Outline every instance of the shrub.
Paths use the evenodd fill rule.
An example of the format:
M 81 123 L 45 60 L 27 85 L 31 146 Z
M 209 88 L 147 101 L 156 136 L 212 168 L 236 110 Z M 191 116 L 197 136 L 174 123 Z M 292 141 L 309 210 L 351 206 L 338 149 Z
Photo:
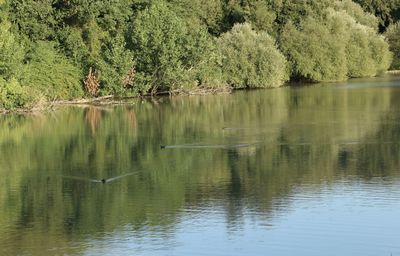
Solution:
M 316 18 L 320 17 L 324 15 L 326 9 L 333 7 L 333 0 L 286 0 L 284 1 L 280 1 L 281 3 L 276 5 L 281 6 L 281 7 L 277 14 L 277 20 L 278 24 L 281 24 L 281 28 L 290 21 L 297 27 L 305 18 Z
M 350 38 L 346 50 L 348 62 L 348 77 L 357 77 L 372 76 L 376 75 L 376 69 L 375 71 L 374 61 L 372 58 L 371 50 L 369 44 L 369 40 L 368 36 L 370 32 L 367 27 L 355 24 L 352 28 Z
M 102 94 L 106 94 L 121 95 L 126 94 L 130 91 L 134 93 L 138 93 L 138 91 L 134 91 L 132 80 L 129 84 L 124 83 L 124 79 L 128 74 L 130 70 L 134 67 L 133 55 L 130 51 L 125 48 L 125 42 L 123 37 L 119 36 L 110 41 L 102 52 L 102 60 L 99 64 L 99 77 L 101 81 L 101 85 L 100 89 Z
M 205 44 L 206 40 L 201 36 L 202 32 L 201 27 L 193 27 L 190 31 L 184 21 L 177 17 L 175 13 L 171 11 L 163 1 L 155 1 L 151 6 L 140 12 L 134 21 L 131 36 L 135 58 L 137 75 L 135 84 L 143 91 L 165 89 L 175 90 L 191 88 L 197 85 L 195 70 L 199 64 L 199 58 L 208 46 Z
M 184 38 L 186 34 L 185 28 L 182 21 L 161 1 L 157 1 L 148 8 L 139 13 L 133 24 L 132 40 L 136 54 L 135 53 L 138 75 L 138 82 L 144 90 L 151 89 L 156 91 L 159 87 L 168 88 L 177 88 L 184 78 L 184 65 L 182 62 L 185 54 L 184 47 Z
M 53 7 L 54 0 L 11 0 L 10 3 L 10 8 L 9 12 L 10 16 L 10 21 L 17 26 L 22 35 L 29 37 L 32 41 L 52 39 L 54 37 L 56 24 L 57 23 L 56 18 L 57 16 Z
M 39 41 L 38 43 L 34 44 L 28 55 L 28 63 L 24 68 L 24 75 L 21 81 L 21 84 L 40 90 L 45 97 L 50 100 L 57 99 L 71 99 L 81 97 L 84 95 L 82 84 L 83 77 L 79 68 L 75 66 L 61 54 L 55 50 L 54 45 L 48 42 Z
M 168 0 L 169 6 L 172 10 L 190 26 L 194 25 L 195 26 L 200 24 L 205 26 L 210 33 L 215 34 L 219 34 L 221 31 L 222 22 L 224 13 L 223 6 L 224 0 L 214 0 L 210 1 L 198 0 Z
M 349 77 L 355 77 L 374 76 L 387 69 L 390 64 L 391 57 L 387 43 L 382 36 L 377 34 L 376 28 L 364 25 L 359 22 L 345 10 L 336 10 L 329 8 L 325 10 L 325 15 L 318 18 L 309 17 L 302 21 L 297 27 L 289 22 L 284 28 L 280 38 L 280 44 L 291 65 L 292 77 L 314 81 L 338 81 L 347 79 Z M 373 19 L 369 19 L 369 15 L 365 13 L 364 23 L 374 24 Z M 356 16 L 360 16 L 360 9 L 355 8 L 358 12 Z
M 33 102 L 34 98 L 34 94 L 30 88 L 21 86 L 21 85 L 17 80 L 13 78 L 8 81 L 0 78 L 0 108 L 11 110 L 17 108 L 27 107 Z
M 347 72 L 346 66 L 345 43 L 337 33 L 341 33 L 342 29 L 331 30 L 330 24 L 325 24 L 314 18 L 310 17 L 301 23 L 301 29 L 298 29 L 291 23 L 286 24 L 281 35 L 281 47 L 291 64 L 292 77 L 296 79 L 304 79 L 312 81 L 334 81 L 345 80 Z
M 236 88 L 257 87 L 276 87 L 280 86 L 287 80 L 286 61 L 284 57 L 277 48 L 273 39 L 265 32 L 257 32 L 253 30 L 249 24 L 237 24 L 228 32 L 222 35 L 218 42 L 222 57 L 222 70 L 228 83 Z
M 265 31 L 269 33 L 271 35 L 275 34 L 274 27 L 275 26 L 276 14 L 272 11 L 270 6 L 266 5 L 264 1 L 255 1 L 251 7 L 249 20 L 250 20 L 253 27 L 260 31 Z
M 25 55 L 23 48 L 16 39 L 13 33 L 10 32 L 10 25 L 7 21 L 0 22 L 0 77 L 7 79 L 14 77 L 19 77 L 21 74 L 21 68 L 23 63 L 24 53 Z
M 67 58 L 71 59 L 74 63 L 79 64 L 84 67 L 88 60 L 89 52 L 89 48 L 86 44 L 82 36 L 82 30 L 78 28 L 68 27 L 59 30 L 57 34 L 58 38 L 60 42 L 60 47 Z
M 392 62 L 393 58 L 393 54 L 389 49 L 389 45 L 385 37 L 381 35 L 378 36 L 374 35 L 376 36 L 370 36 L 370 43 L 372 50 L 372 58 L 375 62 L 376 74 L 379 74 L 384 72 L 388 70 Z
M 400 69 L 400 22 L 397 22 L 397 23 L 390 25 L 387 30 L 385 34 L 388 40 L 391 52 L 393 53 L 393 61 L 391 65 L 391 69 Z
M 356 3 L 351 0 L 342 0 L 340 1 L 335 1 L 335 9 L 338 11 L 343 11 L 350 15 L 354 20 L 362 25 L 372 28 L 375 30 L 379 29 L 378 28 L 379 22 L 378 18 L 373 15 L 373 14 L 365 12 L 360 5 Z
M 348 77 L 368 77 L 375 76 L 389 68 L 391 61 L 391 55 L 388 44 L 382 36 L 378 35 L 374 29 L 357 23 L 353 20 L 348 19 L 347 25 L 349 33 L 349 36 L 346 49 L 348 72 Z
M 361 5 L 364 10 L 375 15 L 377 17 L 380 24 L 380 28 L 383 29 L 389 25 L 390 23 L 395 22 L 400 18 L 400 0 L 355 0 L 353 1 Z

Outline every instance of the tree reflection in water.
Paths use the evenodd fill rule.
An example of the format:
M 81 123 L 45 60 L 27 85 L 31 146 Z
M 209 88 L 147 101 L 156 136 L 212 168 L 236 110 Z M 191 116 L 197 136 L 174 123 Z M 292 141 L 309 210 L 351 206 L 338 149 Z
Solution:
M 157 105 L 146 101 L 140 103 L 110 107 L 67 107 L 39 116 L 4 115 L 0 117 L 0 193 L 0 243 L 8 254 L 37 254 L 50 248 L 65 248 L 63 254 L 80 254 L 85 247 L 71 248 L 70 242 L 81 242 L 84 236 L 104 234 L 127 224 L 137 231 L 162 227 L 167 236 L 179 222 L 180 215 L 185 208 L 197 209 L 209 204 L 224 208 L 227 225 L 232 228 L 241 223 L 247 212 L 259 213 L 267 217 L 285 209 L 285 200 L 301 187 L 312 184 L 315 189 L 350 177 L 365 181 L 378 177 L 399 179 L 400 151 L 397 142 L 400 138 L 400 92 L 396 87 L 382 88 L 374 87 L 337 90 L 334 86 L 315 85 L 311 87 L 242 92 L 225 95 L 162 99 Z M 187 147 L 162 150 L 159 145 L 194 145 L 245 145 L 241 147 Z M 106 186 L 95 186 L 102 179 L 110 183 Z M 99 177 L 94 179 L 78 177 Z

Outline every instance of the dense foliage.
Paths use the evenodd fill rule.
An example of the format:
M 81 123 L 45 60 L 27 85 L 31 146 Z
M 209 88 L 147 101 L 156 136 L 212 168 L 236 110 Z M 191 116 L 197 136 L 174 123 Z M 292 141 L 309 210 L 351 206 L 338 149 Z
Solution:
M 232 86 L 236 88 L 257 87 L 276 87 L 282 85 L 287 78 L 286 69 L 286 62 L 285 58 L 276 47 L 273 39 L 265 32 L 255 32 L 249 24 L 237 24 L 230 31 L 222 35 L 218 42 L 220 48 L 222 59 L 222 68 L 223 72 L 226 76 L 226 81 Z
M 377 33 L 377 19 L 371 15 L 363 11 L 361 7 L 350 1 L 336 1 L 331 7 L 302 19 L 298 24 L 291 22 L 287 22 L 283 28 L 280 38 L 281 47 L 291 63 L 292 78 L 303 79 L 314 81 L 338 81 L 346 79 L 348 77 L 357 77 L 374 76 L 385 70 L 390 66 L 391 58 L 387 43 L 383 37 Z
M 399 18 L 398 1 L 305 0 L 257 0 L 251 1 L 225 0 L 123 0 L 119 1 L 81 0 L 0 0 L 0 88 L 1 94 L 0 109 L 29 106 L 37 101 L 50 101 L 100 95 L 132 96 L 163 91 L 184 92 L 199 89 L 232 87 L 239 88 L 280 86 L 287 80 L 331 81 L 344 80 L 351 77 L 374 76 L 390 67 L 391 57 L 390 49 L 394 54 L 393 68 L 398 67 L 399 42 L 395 25 L 388 26 Z M 385 35 L 389 40 L 379 34 L 389 26 Z M 27 91 L 30 97 L 22 96 Z
M 353 1 L 359 4 L 367 11 L 375 15 L 379 20 L 381 30 L 385 30 L 386 27 L 400 19 L 400 0 L 355 0 Z
M 393 53 L 393 57 L 392 68 L 398 70 L 400 69 L 400 21 L 396 23 L 389 26 L 385 34 L 388 39 L 390 45 L 390 49 Z

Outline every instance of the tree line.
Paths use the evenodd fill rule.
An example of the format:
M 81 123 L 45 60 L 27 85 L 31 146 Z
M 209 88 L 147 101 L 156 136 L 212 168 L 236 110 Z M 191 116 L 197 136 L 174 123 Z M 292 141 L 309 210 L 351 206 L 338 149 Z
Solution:
M 0 0 L 0 108 L 7 109 L 26 107 L 59 99 L 72 99 L 105 95 L 132 96 L 162 92 L 182 93 L 200 89 L 223 90 L 227 88 L 267 88 L 280 86 L 287 81 L 341 81 L 349 78 L 375 76 L 389 68 L 400 69 L 400 24 L 400 0 L 380 1 L 352 0 L 300 0 L 61 0 Z

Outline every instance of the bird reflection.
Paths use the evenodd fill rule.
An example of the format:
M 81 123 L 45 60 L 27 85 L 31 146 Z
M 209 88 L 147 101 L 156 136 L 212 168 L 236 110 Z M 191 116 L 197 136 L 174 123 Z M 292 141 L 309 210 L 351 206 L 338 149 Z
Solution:
M 242 148 L 258 146 L 258 143 L 246 143 L 242 144 L 233 144 L 209 145 L 192 144 L 172 145 L 160 145 L 160 148 L 163 149 L 227 149 Z
M 130 172 L 132 173 L 128 173 L 114 177 L 106 179 L 105 178 L 99 179 L 92 179 L 83 177 L 73 176 L 62 176 L 62 178 L 67 179 L 85 181 L 95 183 L 101 183 L 103 184 L 112 182 L 125 177 L 133 175 L 139 172 Z

